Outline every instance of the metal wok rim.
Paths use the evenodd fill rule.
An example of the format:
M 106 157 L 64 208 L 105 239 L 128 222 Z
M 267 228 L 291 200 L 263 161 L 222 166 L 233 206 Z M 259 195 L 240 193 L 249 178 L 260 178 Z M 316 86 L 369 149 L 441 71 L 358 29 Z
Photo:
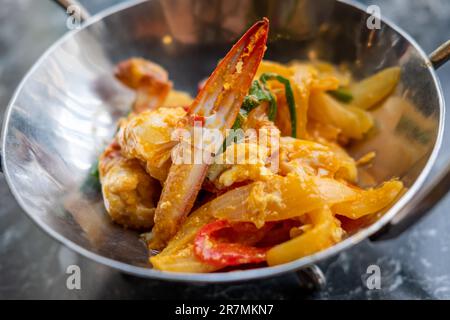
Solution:
M 372 225 L 337 244 L 323 251 L 282 265 L 241 271 L 225 272 L 202 274 L 165 272 L 149 268 L 135 266 L 108 258 L 90 251 L 71 241 L 48 226 L 37 217 L 29 213 L 25 204 L 22 199 L 11 178 L 5 161 L 2 161 L 3 170 L 6 181 L 14 197 L 26 215 L 48 234 L 53 238 L 78 253 L 87 258 L 125 273 L 141 277 L 163 280 L 168 280 L 180 282 L 219 283 L 242 281 L 269 277 L 295 271 L 329 257 L 360 242 L 373 234 L 384 226 L 407 204 L 423 185 L 435 162 L 443 139 L 445 107 L 441 85 L 433 67 L 426 54 L 410 35 L 388 19 L 382 17 L 382 22 L 386 24 L 409 42 L 427 63 L 427 68 L 431 75 L 438 94 L 440 112 L 438 133 L 434 147 L 424 168 L 408 191 L 396 202 L 388 212 Z M 43 54 L 34 64 L 21 81 L 9 103 L 5 113 L 1 135 L 1 150 L 5 151 L 7 131 L 12 108 L 26 82 L 45 59 L 49 57 L 54 50 L 78 32 L 110 15 L 142 3 L 147 0 L 134 0 L 129 2 L 116 5 L 104 10 L 90 18 L 80 29 L 69 32 L 63 36 L 50 47 Z M 364 6 L 351 0 L 338 1 L 365 12 Z

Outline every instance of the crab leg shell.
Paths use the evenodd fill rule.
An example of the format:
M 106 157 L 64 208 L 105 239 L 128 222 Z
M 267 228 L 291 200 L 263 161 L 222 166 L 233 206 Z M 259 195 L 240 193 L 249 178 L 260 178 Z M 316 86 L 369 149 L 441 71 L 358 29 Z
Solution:
M 218 65 L 190 107 L 189 116 L 197 116 L 204 117 L 203 127 L 209 129 L 217 129 L 224 133 L 233 124 L 263 56 L 266 46 L 269 25 L 268 20 L 264 19 L 252 26 L 232 48 L 222 61 Z M 179 228 L 189 213 L 200 189 L 208 169 L 208 161 L 198 164 L 172 164 L 169 174 L 164 186 L 155 214 L 155 225 L 153 229 L 153 237 L 149 245 L 153 249 L 163 249 Z M 193 148 L 194 153 L 206 151 L 204 144 L 202 149 Z M 187 128 L 192 130 L 192 124 L 187 123 Z M 195 153 L 193 159 L 197 159 Z

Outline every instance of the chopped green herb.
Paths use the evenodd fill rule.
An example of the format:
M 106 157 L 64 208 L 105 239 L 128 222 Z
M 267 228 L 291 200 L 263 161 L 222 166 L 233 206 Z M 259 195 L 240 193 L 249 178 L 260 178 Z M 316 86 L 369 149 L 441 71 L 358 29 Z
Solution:
M 277 113 L 277 104 L 275 96 L 270 92 L 269 93 L 269 101 L 268 99 L 269 104 L 268 117 L 270 121 L 275 121 Z
M 99 162 L 100 161 L 96 160 L 90 169 L 90 174 L 91 176 L 96 178 L 99 179 Z
M 260 81 L 265 85 L 267 81 L 275 80 L 283 84 L 285 88 L 286 99 L 288 106 L 290 114 L 291 126 L 291 136 L 296 138 L 297 119 L 295 103 L 294 94 L 289 80 L 283 76 L 273 73 L 265 73 L 260 76 Z M 275 119 L 276 114 L 277 110 L 276 101 L 275 106 L 269 109 L 269 119 Z M 275 98 L 272 99 L 275 101 Z
M 264 87 L 257 81 L 255 80 L 252 84 L 250 88 L 249 93 L 244 99 L 244 101 L 242 107 L 247 113 L 254 109 L 255 108 L 260 104 L 265 101 L 270 102 L 274 99 L 273 95 Z
M 242 105 L 242 109 L 247 110 L 245 111 L 250 110 L 250 111 L 258 106 L 260 102 L 254 95 L 247 95 L 244 99 L 244 101 Z
M 219 152 L 224 152 L 229 145 L 234 142 L 234 143 L 238 143 L 240 141 L 244 138 L 244 133 L 241 131 L 243 130 L 237 131 L 242 128 L 242 126 L 246 119 L 247 115 L 247 111 L 241 108 L 231 129 L 233 129 L 229 136 L 225 138 L 222 145 L 222 150 L 218 152 L 221 153 Z
M 245 121 L 247 114 L 247 113 L 245 110 L 241 109 L 238 114 L 234 123 L 232 127 L 233 130 L 238 130 L 236 129 L 242 128 L 242 126 Z
M 338 88 L 337 90 L 331 90 L 327 92 L 336 99 L 342 102 L 346 103 L 350 103 L 353 99 L 353 95 L 348 91 L 342 88 Z
M 291 118 L 292 132 L 291 136 L 296 137 L 296 113 L 294 95 L 289 80 L 279 75 L 271 73 L 263 73 L 260 78 L 261 84 L 258 80 L 253 81 L 248 94 L 244 99 L 241 109 L 232 127 L 233 130 L 240 129 L 249 112 L 255 108 L 263 102 L 268 102 L 269 104 L 268 116 L 269 120 L 274 121 L 277 113 L 277 104 L 275 96 L 265 86 L 267 81 L 273 80 L 277 80 L 285 86 L 285 92 Z M 234 136 L 230 138 L 228 137 L 223 141 L 222 152 L 233 142 L 238 142 L 243 138 L 239 136 Z
M 89 171 L 89 173 L 80 189 L 86 194 L 94 194 L 100 191 L 101 190 L 101 186 L 98 166 L 99 164 L 97 159 L 92 165 Z

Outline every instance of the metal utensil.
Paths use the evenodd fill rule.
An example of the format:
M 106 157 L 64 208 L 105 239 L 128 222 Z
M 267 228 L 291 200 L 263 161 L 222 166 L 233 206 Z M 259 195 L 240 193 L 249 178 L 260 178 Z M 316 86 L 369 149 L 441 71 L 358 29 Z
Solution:
M 383 19 L 380 29 L 368 30 L 366 22 L 370 16 L 356 3 L 325 0 L 316 1 L 188 0 L 151 0 L 121 4 L 88 19 L 83 28 L 69 33 L 49 49 L 32 68 L 18 88 L 7 110 L 3 125 L 2 138 L 3 171 L 12 192 L 24 211 L 49 234 L 69 247 L 91 259 L 128 273 L 145 277 L 179 281 L 218 282 L 240 281 L 271 276 L 303 269 L 352 246 L 377 232 L 378 239 L 396 235 L 419 218 L 448 191 L 450 166 L 425 189 L 421 188 L 436 158 L 443 135 L 444 103 L 442 91 L 434 70 L 449 59 L 449 43 L 438 49 L 429 58 L 408 35 L 392 23 Z M 178 88 L 194 92 L 198 81 L 207 76 L 235 39 L 252 23 L 263 16 L 270 17 L 272 32 L 266 58 L 284 62 L 313 56 L 336 63 L 347 62 L 356 76 L 363 77 L 388 66 L 399 65 L 402 69 L 401 82 L 395 94 L 375 114 L 380 131 L 362 144 L 355 145 L 352 151 L 356 156 L 368 150 L 378 150 L 378 157 L 370 171 L 378 182 L 398 175 L 409 189 L 380 219 L 362 226 L 361 230 L 335 246 L 319 253 L 280 266 L 225 273 L 201 274 L 166 273 L 151 269 L 147 259 L 147 253 L 137 234 L 112 224 L 106 216 L 100 195 L 87 188 L 86 183 L 91 165 L 115 131 L 115 122 L 131 104 L 134 95 L 112 77 L 112 68 L 119 60 L 138 55 L 151 59 L 166 67 Z M 310 278 L 318 277 L 318 270 Z

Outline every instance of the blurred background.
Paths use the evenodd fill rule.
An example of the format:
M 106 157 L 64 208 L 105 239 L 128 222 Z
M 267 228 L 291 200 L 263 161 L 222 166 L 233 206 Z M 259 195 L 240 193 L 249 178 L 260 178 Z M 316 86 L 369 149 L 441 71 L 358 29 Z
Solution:
M 295 274 L 261 281 L 227 285 L 188 285 L 134 278 L 88 260 L 62 246 L 42 231 L 22 212 L 10 192 L 2 175 L 0 173 L 0 298 L 52 299 L 137 298 L 183 298 L 187 299 L 204 298 L 239 299 L 294 299 L 298 298 L 327 299 L 450 299 L 450 196 L 446 197 L 426 218 L 397 239 L 378 243 L 364 242 L 356 247 L 328 260 L 320 265 L 327 278 L 327 287 L 322 292 L 308 293 L 302 290 Z M 0 120 L 16 87 L 29 68 L 50 45 L 68 31 L 65 12 L 50 0 L 1 0 L 0 21 Z M 389 18 L 414 37 L 426 52 L 430 52 L 450 37 L 450 0 L 361 0 L 366 5 L 379 5 L 383 16 Z M 379 264 L 382 274 L 382 290 L 368 290 L 365 285 L 366 269 L 371 264 Z M 66 285 L 66 267 L 75 263 L 81 267 L 81 290 L 67 290 Z M 93 14 L 123 1 L 117 0 L 80 0 L 86 9 Z M 447 103 L 450 104 L 450 64 L 438 70 Z M 437 172 L 450 158 L 450 139 L 446 140 L 433 173 Z M 446 124 L 450 124 L 448 115 Z

